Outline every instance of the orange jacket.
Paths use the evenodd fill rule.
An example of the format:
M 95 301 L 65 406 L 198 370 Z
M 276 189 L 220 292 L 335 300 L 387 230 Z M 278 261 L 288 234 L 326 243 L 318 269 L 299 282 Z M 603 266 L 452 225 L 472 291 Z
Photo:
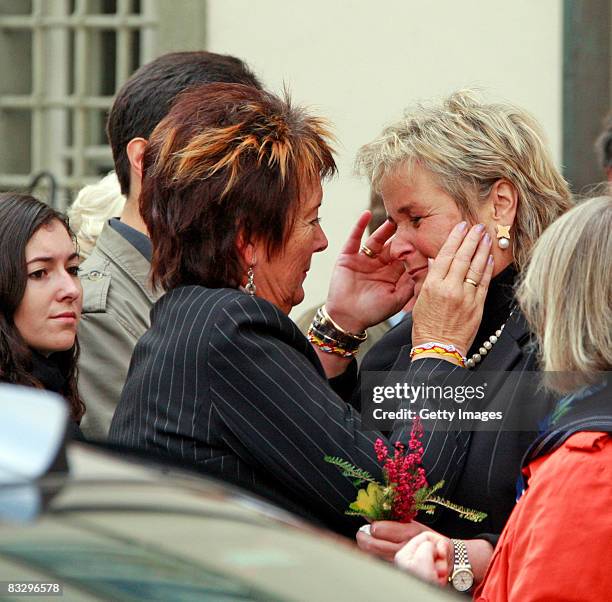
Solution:
M 549 455 L 537 458 L 524 471 L 529 483 L 528 488 L 515 507 L 501 536 L 483 582 L 474 595 L 474 600 L 492 602 L 600 602 L 612 599 L 612 437 L 606 433 L 580 432 L 572 436 L 560 447 Z

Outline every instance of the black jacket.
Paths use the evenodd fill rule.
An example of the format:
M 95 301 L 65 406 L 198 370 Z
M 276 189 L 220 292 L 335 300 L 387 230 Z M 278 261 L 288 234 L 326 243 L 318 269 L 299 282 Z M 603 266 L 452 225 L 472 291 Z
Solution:
M 323 461 L 325 455 L 342 457 L 380 477 L 380 468 L 374 455 L 374 442 L 379 433 L 362 432 L 359 414 L 331 389 L 318 359 L 310 344 L 294 323 L 273 304 L 232 289 L 209 289 L 198 285 L 171 290 L 157 302 L 151 313 L 151 327 L 136 346 L 123 392 L 111 425 L 110 440 L 115 443 L 132 446 L 175 457 L 208 472 L 268 495 L 293 509 L 300 507 L 304 514 L 315 518 L 336 531 L 352 536 L 363 521 L 344 515 L 349 503 L 355 499 L 356 489 L 336 468 Z
M 432 385 L 449 382 L 452 377 L 460 377 L 465 385 L 476 381 L 485 370 L 489 393 L 483 406 L 469 408 L 473 410 L 503 412 L 504 419 L 495 429 L 489 424 L 472 432 L 453 430 L 448 423 L 441 423 L 440 430 L 425 433 L 423 441 L 425 450 L 424 463 L 429 483 L 434 483 L 441 479 L 446 481 L 441 494 L 455 503 L 486 512 L 488 516 L 483 523 L 471 523 L 448 511 L 437 511 L 433 519 L 419 518 L 447 536 L 470 539 L 486 532 L 486 538 L 494 543 L 501 532 L 515 504 L 517 479 L 519 475 L 523 455 L 537 435 L 540 423 L 555 405 L 554 397 L 540 389 L 536 354 L 525 319 L 519 311 L 515 310 L 504 328 L 502 335 L 484 360 L 472 371 L 457 367 L 443 360 L 425 359 L 412 363 L 410 359 L 412 321 L 410 316 L 388 332 L 364 358 L 360 371 L 394 371 L 410 384 L 426 383 Z M 449 400 L 445 407 L 457 409 L 455 402 Z M 481 344 L 478 334 L 474 344 Z

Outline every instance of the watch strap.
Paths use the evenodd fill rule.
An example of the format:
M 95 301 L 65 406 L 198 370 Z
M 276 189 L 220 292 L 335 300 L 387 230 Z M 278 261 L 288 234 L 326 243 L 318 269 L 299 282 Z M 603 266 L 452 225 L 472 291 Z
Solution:
M 451 539 L 453 546 L 453 571 L 462 568 L 462 569 L 467 568 L 471 570 L 471 564 L 470 564 L 466 545 L 464 541 L 456 539 Z

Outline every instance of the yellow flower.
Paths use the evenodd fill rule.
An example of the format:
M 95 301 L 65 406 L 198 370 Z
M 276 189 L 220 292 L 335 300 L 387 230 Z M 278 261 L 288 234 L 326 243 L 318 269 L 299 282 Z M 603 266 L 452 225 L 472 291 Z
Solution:
M 349 505 L 352 510 L 363 513 L 366 515 L 376 515 L 378 511 L 383 493 L 378 483 L 368 483 L 367 490 L 363 489 L 360 489 L 357 494 L 357 500 Z

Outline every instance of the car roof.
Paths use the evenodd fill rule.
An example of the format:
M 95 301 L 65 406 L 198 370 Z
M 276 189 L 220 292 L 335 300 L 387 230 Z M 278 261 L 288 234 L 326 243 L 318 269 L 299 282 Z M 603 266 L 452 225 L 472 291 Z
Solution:
M 66 450 L 70 474 L 51 473 L 34 483 L 0 486 L 0 511 L 11 507 L 7 500 L 18 499 L 22 510 L 30 505 L 35 511 L 11 517 L 9 513 L 0 514 L 0 572 L 5 580 L 54 580 L 63 584 L 65 600 L 317 600 L 352 601 L 399 595 L 401 600 L 447 600 L 447 593 L 422 583 L 385 563 L 366 556 L 350 541 L 314 527 L 295 516 L 251 494 L 211 478 L 198 476 L 170 467 L 114 454 L 89 445 L 71 443 Z

